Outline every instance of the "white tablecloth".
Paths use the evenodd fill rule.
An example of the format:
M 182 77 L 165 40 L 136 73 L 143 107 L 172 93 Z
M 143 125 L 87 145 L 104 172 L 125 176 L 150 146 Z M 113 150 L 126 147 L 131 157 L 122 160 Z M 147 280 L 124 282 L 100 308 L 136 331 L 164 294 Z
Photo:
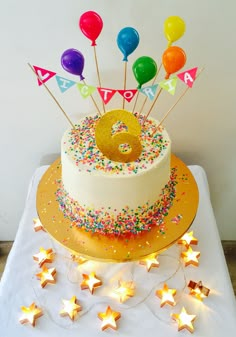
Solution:
M 204 170 L 198 166 L 189 166 L 198 184 L 200 195 L 199 209 L 191 229 L 199 241 L 197 246 L 193 246 L 194 250 L 200 251 L 199 267 L 190 266 L 184 267 L 180 259 L 181 246 L 176 244 L 159 256 L 160 268 L 152 268 L 149 272 L 137 262 L 133 263 L 110 264 L 89 261 L 79 267 L 71 260 L 69 252 L 57 243 L 44 231 L 34 232 L 33 218 L 37 218 L 35 200 L 38 182 L 47 167 L 41 167 L 37 169 L 31 181 L 24 211 L 12 250 L 9 255 L 5 270 L 0 285 L 0 337 L 6 337 L 51 336 L 49 337 L 101 336 L 105 334 L 134 337 L 190 335 L 188 331 L 177 332 L 177 323 L 170 317 L 171 313 L 179 313 L 182 307 L 186 308 L 187 312 L 197 316 L 194 322 L 194 336 L 209 337 L 235 336 L 236 327 L 236 311 L 235 300 L 210 200 L 207 180 Z M 57 281 L 55 285 L 51 285 L 41 288 L 40 283 L 35 275 L 41 270 L 32 257 L 39 252 L 39 247 L 52 248 L 57 256 L 51 265 L 57 269 Z M 111 292 L 116 288 L 119 278 L 128 281 L 133 280 L 136 285 L 136 295 L 124 303 L 119 303 L 116 298 L 111 297 Z M 33 302 L 43 309 L 44 315 L 37 320 L 35 329 L 28 324 L 24 325 L 20 324 L 19 320 L 22 315 L 21 306 L 28 306 Z M 108 304 L 113 310 L 121 312 L 121 318 L 117 321 L 118 331 L 108 329 L 101 332 L 101 322 L 97 317 L 98 312 L 104 312 Z M 58 314 L 63 307 L 62 299 L 70 299 L 74 294 L 83 308 L 74 322 L 67 317 L 62 317 Z M 172 307 L 168 305 L 160 308 L 160 300 L 155 294 L 156 290 L 162 288 L 164 281 L 171 288 L 177 288 L 176 306 Z M 92 296 L 89 291 L 79 289 L 83 273 L 87 274 L 94 270 L 98 276 L 102 278 L 103 286 L 96 289 Z M 201 302 L 189 295 L 186 285 L 191 280 L 196 282 L 202 281 L 203 285 L 211 289 L 209 296 Z

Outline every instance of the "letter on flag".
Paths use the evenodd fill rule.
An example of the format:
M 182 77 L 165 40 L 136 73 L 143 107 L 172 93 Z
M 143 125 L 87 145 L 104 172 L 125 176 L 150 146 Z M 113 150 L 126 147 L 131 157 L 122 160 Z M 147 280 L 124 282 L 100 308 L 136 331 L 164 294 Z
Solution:
M 139 89 L 139 91 L 145 95 L 151 100 L 153 100 L 155 96 L 157 90 L 158 84 L 154 84 L 156 85 L 149 86 L 142 88 Z
M 137 89 L 132 89 L 128 90 L 117 90 L 121 95 L 127 102 L 131 102 L 131 101 L 137 92 Z
M 45 83 L 54 76 L 56 75 L 56 73 L 49 70 L 44 69 L 37 66 L 32 65 L 34 66 L 33 67 L 39 78 L 38 79 L 38 85 L 40 86 L 44 83 Z
M 75 84 L 76 82 L 73 81 L 60 76 L 56 75 L 56 78 L 58 86 L 61 92 L 63 93 Z
M 96 87 L 87 85 L 85 84 L 77 83 L 77 86 L 79 90 L 82 97 L 85 98 L 89 97 L 96 89 Z
M 107 88 L 102 88 L 98 87 L 97 89 L 104 103 L 107 104 L 109 102 L 116 92 L 116 90 Z
M 187 85 L 191 88 L 192 88 L 194 81 L 195 80 L 198 67 L 194 67 L 196 68 L 193 68 L 189 70 L 183 72 L 179 74 L 177 74 L 178 78 L 181 80 Z
M 175 93 L 177 82 L 177 77 L 173 77 L 173 78 L 165 80 L 159 83 L 159 86 L 170 93 L 170 94 L 174 95 Z

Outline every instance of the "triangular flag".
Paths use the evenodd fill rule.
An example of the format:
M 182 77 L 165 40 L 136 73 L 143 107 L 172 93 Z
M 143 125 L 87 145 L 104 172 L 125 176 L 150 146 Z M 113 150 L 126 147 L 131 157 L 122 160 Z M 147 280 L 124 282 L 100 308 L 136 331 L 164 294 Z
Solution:
M 33 67 L 35 71 L 39 77 L 41 79 L 38 79 L 38 85 L 40 86 L 44 83 L 45 83 L 54 76 L 56 75 L 56 73 L 49 70 L 44 69 L 37 66 L 32 65 L 34 66 Z
M 137 89 L 130 89 L 128 90 L 117 90 L 127 102 L 131 102 L 131 101 L 137 92 Z
M 77 83 L 77 86 L 79 90 L 82 97 L 85 98 L 89 97 L 96 89 L 96 87 L 87 85 L 81 83 Z
M 159 86 L 170 93 L 170 94 L 174 95 L 175 93 L 177 82 L 177 77 L 173 77 L 173 78 L 165 80 L 161 82 L 159 82 Z
M 189 70 L 183 72 L 179 74 L 176 75 L 179 77 L 180 81 L 181 80 L 187 85 L 191 88 L 193 86 L 194 80 L 195 80 L 198 67 L 194 67 L 196 68 L 193 68 Z
M 107 88 L 102 88 L 98 87 L 97 89 L 104 103 L 107 104 L 109 102 L 116 92 L 116 90 Z
M 157 90 L 158 84 L 154 84 L 156 85 L 149 86 L 142 88 L 139 89 L 139 91 L 145 95 L 151 100 L 153 100 L 155 96 Z
M 75 84 L 76 82 L 73 81 L 62 77 L 57 75 L 56 76 L 57 83 L 59 87 L 61 92 L 63 93 Z

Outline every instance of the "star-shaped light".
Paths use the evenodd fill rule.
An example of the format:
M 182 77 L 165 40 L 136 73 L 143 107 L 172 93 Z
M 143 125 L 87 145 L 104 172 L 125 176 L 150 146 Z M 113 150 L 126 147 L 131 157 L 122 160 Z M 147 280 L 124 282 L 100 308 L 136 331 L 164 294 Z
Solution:
M 199 264 L 198 258 L 200 257 L 200 252 L 196 251 L 193 251 L 191 247 L 188 247 L 187 251 L 181 253 L 181 257 L 183 258 L 185 266 L 192 265 L 196 266 L 196 268 Z
M 157 296 L 161 299 L 161 303 L 160 306 L 162 307 L 166 304 L 168 304 L 172 306 L 174 306 L 176 303 L 174 299 L 174 297 L 176 293 L 176 289 L 169 289 L 167 285 L 168 284 L 164 284 L 163 288 L 156 291 L 156 296 Z
M 36 232 L 41 231 L 39 230 L 45 231 L 45 230 L 42 224 L 38 218 L 34 218 L 33 220 L 34 226 L 34 231 Z
M 51 248 L 47 249 L 47 250 L 42 247 L 40 247 L 40 250 L 38 254 L 33 255 L 33 259 L 39 263 L 37 264 L 41 267 L 46 263 L 52 263 L 52 262 L 54 258 L 54 253 L 52 249 Z
M 60 311 L 60 315 L 64 317 L 65 316 L 69 316 L 71 320 L 74 320 L 76 317 L 78 313 L 78 312 L 82 310 L 82 308 L 78 303 L 78 302 L 75 295 L 69 300 L 62 300 L 64 305 L 64 308 Z
M 119 288 L 115 289 L 114 293 L 119 297 L 119 301 L 122 303 L 124 302 L 131 297 L 133 297 L 135 293 L 135 285 L 133 281 L 125 281 L 119 280 L 118 283 L 118 287 Z
M 176 321 L 178 322 L 178 331 L 180 331 L 184 329 L 186 329 L 192 333 L 194 332 L 194 328 L 192 322 L 195 320 L 196 316 L 197 315 L 191 315 L 187 314 L 187 313 L 184 307 L 183 307 L 180 313 L 181 314 L 172 314 L 172 318 Z
M 188 285 L 188 287 L 190 290 L 189 294 L 196 297 L 198 299 L 202 301 L 203 299 L 204 298 L 208 296 L 210 292 L 210 289 L 209 289 L 204 286 L 203 285 L 201 281 L 200 281 L 197 283 L 193 281 L 190 281 Z
M 94 272 L 92 272 L 88 275 L 86 274 L 82 274 L 83 278 L 81 285 L 80 285 L 82 290 L 89 289 L 92 295 L 93 293 L 95 288 L 96 288 L 102 285 L 102 281 L 98 278 L 97 277 Z
M 34 328 L 36 321 L 36 319 L 42 316 L 43 314 L 42 309 L 38 307 L 37 306 L 34 302 L 28 307 L 22 306 L 21 309 L 23 313 L 23 315 L 20 319 L 19 322 L 22 324 L 30 323 Z
M 181 244 L 187 246 L 185 247 L 189 247 L 192 243 L 192 245 L 197 245 L 198 243 L 198 239 L 194 237 L 193 236 L 193 231 L 186 233 L 178 240 L 178 244 Z
M 71 257 L 74 262 L 78 263 L 78 265 L 80 265 L 88 261 L 89 260 L 81 256 L 77 255 L 71 254 Z
M 51 284 L 55 284 L 56 282 L 55 275 L 56 277 L 56 270 L 57 269 L 53 268 L 48 269 L 45 265 L 42 267 L 42 271 L 40 273 L 36 274 L 37 278 L 40 279 L 40 283 L 42 288 L 44 288 L 48 283 Z
M 148 273 L 151 269 L 151 268 L 155 267 L 159 267 L 159 262 L 157 260 L 157 254 L 152 254 L 150 255 L 146 258 L 139 261 L 139 262 L 141 265 L 145 265 L 147 269 Z
M 104 330 L 108 328 L 113 328 L 111 329 L 117 330 L 117 326 L 116 322 L 121 316 L 120 312 L 113 311 L 109 305 L 106 310 L 106 312 L 99 312 L 98 314 L 98 318 L 102 320 L 102 322 L 101 329 Z

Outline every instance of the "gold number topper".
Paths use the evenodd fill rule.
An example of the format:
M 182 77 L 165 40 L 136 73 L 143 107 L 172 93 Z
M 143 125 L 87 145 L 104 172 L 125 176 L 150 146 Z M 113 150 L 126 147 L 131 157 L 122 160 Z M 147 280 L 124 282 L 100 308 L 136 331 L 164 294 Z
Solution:
M 138 121 L 138 120 L 132 113 L 125 110 L 119 109 L 121 110 L 112 110 L 103 115 L 99 120 L 95 130 L 95 137 L 96 143 L 99 149 L 108 159 L 119 162 L 128 162 L 135 161 L 140 155 L 142 151 L 142 146 L 139 137 L 141 133 L 141 126 Z M 118 122 L 120 122 L 127 127 L 128 131 L 119 131 L 112 135 L 113 130 L 113 126 Z

